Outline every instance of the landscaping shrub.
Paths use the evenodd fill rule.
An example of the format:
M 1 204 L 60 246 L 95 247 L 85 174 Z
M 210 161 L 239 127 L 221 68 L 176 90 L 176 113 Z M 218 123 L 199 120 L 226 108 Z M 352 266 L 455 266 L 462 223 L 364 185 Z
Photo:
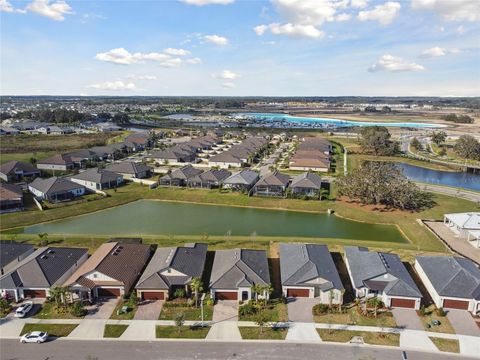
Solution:
M 314 315 L 321 315 L 326 314 L 329 310 L 329 306 L 326 304 L 316 304 L 313 308 L 312 310 Z
M 435 311 L 437 316 L 441 317 L 445 317 L 446 315 L 446 313 L 443 308 L 437 308 Z
M 427 311 L 425 307 L 425 306 L 422 305 L 420 308 L 419 312 L 421 316 L 425 316 L 427 315 Z
M 257 308 L 253 303 L 253 301 L 250 301 L 245 304 L 241 306 L 240 305 L 239 312 L 240 316 L 252 315 L 256 314 L 258 309 Z
M 75 302 L 72 306 L 71 304 L 70 311 L 71 315 L 75 316 L 76 317 L 82 317 L 86 315 L 86 311 L 83 306 L 81 302 Z
M 175 298 L 184 298 L 186 295 L 185 290 L 181 288 L 179 288 L 175 290 L 174 295 Z

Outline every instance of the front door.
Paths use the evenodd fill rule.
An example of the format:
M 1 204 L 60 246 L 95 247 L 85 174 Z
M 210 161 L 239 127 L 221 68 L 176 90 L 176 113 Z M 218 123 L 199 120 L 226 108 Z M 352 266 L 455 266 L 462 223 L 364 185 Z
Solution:
M 246 301 L 249 300 L 248 297 L 248 291 L 242 291 L 242 301 Z

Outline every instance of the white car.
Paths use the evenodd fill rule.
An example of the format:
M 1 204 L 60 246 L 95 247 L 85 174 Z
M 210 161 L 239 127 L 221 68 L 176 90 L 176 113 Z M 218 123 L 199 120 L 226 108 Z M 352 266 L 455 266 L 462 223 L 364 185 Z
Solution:
M 48 333 L 39 331 L 33 331 L 23 335 L 20 339 L 21 344 L 22 343 L 41 343 L 45 342 L 48 338 Z
M 29 301 L 26 302 L 22 304 L 16 309 L 15 316 L 16 317 L 22 318 L 26 316 L 28 313 L 33 307 L 33 302 Z

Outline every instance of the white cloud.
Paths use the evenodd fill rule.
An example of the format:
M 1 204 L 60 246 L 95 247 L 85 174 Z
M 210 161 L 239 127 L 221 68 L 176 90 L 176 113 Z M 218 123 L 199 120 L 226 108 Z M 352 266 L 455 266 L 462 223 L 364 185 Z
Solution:
M 225 82 L 221 85 L 225 88 L 234 88 L 236 87 L 235 83 L 231 82 Z
M 382 25 L 386 25 L 390 24 L 397 15 L 401 7 L 400 3 L 396 2 L 387 2 L 383 4 L 375 6 L 372 10 L 359 11 L 358 18 L 361 21 L 378 21 Z
M 456 30 L 457 34 L 462 35 L 465 33 L 465 29 L 463 25 L 461 25 L 457 27 Z
M 447 49 L 436 46 L 437 47 L 434 47 L 424 50 L 420 56 L 420 57 L 424 58 L 428 58 L 445 56 L 447 53 Z
M 361 9 L 366 7 L 368 3 L 368 0 L 351 0 L 351 6 L 352 8 Z
M 132 74 L 127 76 L 128 79 L 137 80 L 156 80 L 157 78 L 157 76 L 153 75 L 138 75 Z
M 236 79 L 240 76 L 238 74 L 233 72 L 234 71 L 227 70 L 223 70 L 223 71 L 217 74 L 214 74 L 214 77 L 224 80 L 229 80 L 231 81 Z
M 480 8 L 478 0 L 411 0 L 411 7 L 415 10 L 430 10 L 436 12 L 446 21 L 480 21 Z
M 368 70 L 372 72 L 382 71 L 395 72 L 420 71 L 425 69 L 423 66 L 406 60 L 402 58 L 386 54 L 380 58 L 378 62 L 372 65 Z
M 0 0 L 0 12 L 17 13 L 22 13 L 22 14 L 26 13 L 26 10 L 17 8 L 14 8 L 8 0 Z
M 49 18 L 56 21 L 62 21 L 65 19 L 65 15 L 72 14 L 72 9 L 65 1 L 61 0 L 51 2 L 50 0 L 35 0 L 26 6 L 26 10 L 30 11 Z
M 268 25 L 259 25 L 254 28 L 255 33 L 260 36 L 264 34 L 267 30 L 276 35 L 285 35 L 293 37 L 304 37 L 311 38 L 320 39 L 324 37 L 325 33 L 312 25 L 305 25 L 288 23 L 286 24 L 273 23 Z
M 217 35 L 205 35 L 203 38 L 207 41 L 219 46 L 224 46 L 228 44 L 228 39 L 225 37 Z
M 95 58 L 100 61 L 111 62 L 116 64 L 129 65 L 146 61 L 153 61 L 159 63 L 160 66 L 167 67 L 177 67 L 185 63 L 190 64 L 196 64 L 200 63 L 200 58 L 193 58 L 185 59 L 184 56 L 190 54 L 188 50 L 169 48 L 165 49 L 162 53 L 157 52 L 145 53 L 135 52 L 137 53 L 131 53 L 124 48 L 116 48 L 103 53 L 96 54 Z
M 203 6 L 206 5 L 225 5 L 230 4 L 234 2 L 234 0 L 179 0 L 182 2 L 189 5 Z
M 196 64 L 200 64 L 201 63 L 201 59 L 198 57 L 193 57 L 195 58 L 190 58 L 184 61 L 187 62 L 185 63 L 196 65 Z
M 91 88 L 103 90 L 111 90 L 115 91 L 130 90 L 135 90 L 137 89 L 134 83 L 125 83 L 122 81 L 117 80 L 119 81 L 106 82 L 89 85 L 88 88 Z
M 336 16 L 335 15 L 335 20 L 339 22 L 347 21 L 351 19 L 351 14 L 346 13 L 342 13 L 340 14 Z

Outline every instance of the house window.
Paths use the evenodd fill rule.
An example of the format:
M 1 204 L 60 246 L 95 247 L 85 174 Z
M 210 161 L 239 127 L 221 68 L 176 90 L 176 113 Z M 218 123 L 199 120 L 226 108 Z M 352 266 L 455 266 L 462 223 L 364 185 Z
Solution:
M 99 276 L 96 274 L 97 273 L 93 274 L 93 278 L 95 278 L 95 279 Z

